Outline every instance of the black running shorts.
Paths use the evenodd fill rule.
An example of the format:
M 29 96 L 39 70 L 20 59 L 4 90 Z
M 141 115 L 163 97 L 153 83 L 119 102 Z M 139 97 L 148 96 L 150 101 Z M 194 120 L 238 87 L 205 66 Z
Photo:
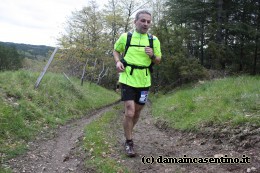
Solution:
M 149 87 L 139 88 L 132 87 L 124 84 L 122 84 L 121 87 L 122 87 L 121 90 L 121 100 L 123 101 L 134 100 L 134 102 L 140 105 L 145 105 L 145 103 L 146 103 L 148 99 L 148 95 Z

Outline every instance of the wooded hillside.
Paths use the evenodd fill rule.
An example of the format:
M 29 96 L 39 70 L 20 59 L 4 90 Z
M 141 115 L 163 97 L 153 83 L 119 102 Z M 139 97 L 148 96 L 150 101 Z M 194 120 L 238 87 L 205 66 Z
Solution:
M 43 45 L 38 45 L 24 44 L 20 43 L 4 42 L 0 42 L 0 45 L 7 47 L 12 47 L 16 49 L 22 58 L 39 59 L 43 59 L 48 58 L 48 57 L 54 49 L 54 47 L 47 46 Z

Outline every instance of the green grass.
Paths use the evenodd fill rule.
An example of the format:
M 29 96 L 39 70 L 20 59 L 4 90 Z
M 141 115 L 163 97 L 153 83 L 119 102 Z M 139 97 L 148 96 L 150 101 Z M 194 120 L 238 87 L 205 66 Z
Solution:
M 85 129 L 84 148 L 89 152 L 89 156 L 87 160 L 86 165 L 88 165 L 88 167 L 92 167 L 98 172 L 110 173 L 117 172 L 129 172 L 126 168 L 117 163 L 116 160 L 111 157 L 114 153 L 119 151 L 114 151 L 113 146 L 116 145 L 116 137 L 113 132 L 113 129 L 115 129 L 113 121 L 118 118 L 118 114 L 116 109 L 114 109 L 110 111 L 105 113 L 102 117 L 88 125 Z
M 73 84 L 70 83 L 63 75 L 51 73 L 46 73 L 42 80 L 38 89 L 34 89 L 34 86 L 39 74 L 34 72 L 19 70 L 21 71 L 9 72 L 0 72 L 0 152 L 1 158 L 0 163 L 2 163 L 6 160 L 24 152 L 28 141 L 33 140 L 36 135 L 45 130 L 53 128 L 60 124 L 63 124 L 71 119 L 80 117 L 85 115 L 92 110 L 114 102 L 119 99 L 119 95 L 112 91 L 110 91 L 99 86 L 85 82 L 83 86 L 80 86 L 80 79 L 71 78 Z
M 241 76 L 239 77 L 233 77 L 206 82 L 189 88 L 181 89 L 169 95 L 162 96 L 162 95 L 157 98 L 153 97 L 153 115 L 158 119 L 162 119 L 168 122 L 171 127 L 183 130 L 201 130 L 200 128 L 204 125 L 226 125 L 235 126 L 249 124 L 255 124 L 256 126 L 260 126 L 260 76 Z

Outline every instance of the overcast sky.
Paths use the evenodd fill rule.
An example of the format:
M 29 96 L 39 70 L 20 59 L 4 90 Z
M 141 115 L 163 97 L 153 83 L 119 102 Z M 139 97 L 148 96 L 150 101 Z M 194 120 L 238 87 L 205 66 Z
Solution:
M 88 0 L 1 0 L 0 5 L 0 41 L 6 42 L 10 42 L 30 44 L 39 45 L 56 46 L 56 41 L 59 33 L 63 32 L 65 22 L 71 14 L 72 11 L 81 10 L 83 7 L 88 5 Z

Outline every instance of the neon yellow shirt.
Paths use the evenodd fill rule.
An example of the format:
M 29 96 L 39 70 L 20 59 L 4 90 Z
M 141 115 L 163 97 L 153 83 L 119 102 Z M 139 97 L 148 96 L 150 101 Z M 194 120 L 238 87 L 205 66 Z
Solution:
M 131 68 L 132 67 L 128 66 L 125 69 L 125 71 L 120 73 L 119 82 L 130 86 L 139 88 L 143 87 L 147 87 L 151 86 L 151 75 L 149 69 L 134 69 L 132 75 L 130 75 Z M 128 50 L 124 58 L 128 64 L 139 66 L 144 66 L 148 67 L 151 63 L 152 62 L 150 58 L 145 52 L 145 47 L 141 47 L 129 46 Z M 132 34 L 130 45 L 150 46 L 149 45 L 148 34 L 141 34 L 135 31 Z M 127 39 L 127 33 L 123 33 L 120 37 L 116 42 L 114 46 L 114 48 L 117 52 L 124 53 Z M 156 36 L 153 36 L 153 47 L 154 55 L 157 57 L 161 57 L 161 53 L 160 42 Z

